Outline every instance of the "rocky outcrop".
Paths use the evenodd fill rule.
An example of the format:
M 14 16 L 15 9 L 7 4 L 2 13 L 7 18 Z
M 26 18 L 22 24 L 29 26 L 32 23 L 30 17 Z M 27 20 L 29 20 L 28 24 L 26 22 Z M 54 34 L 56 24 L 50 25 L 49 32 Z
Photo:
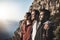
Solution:
M 60 12 L 59 8 L 60 10 L 60 0 L 34 0 L 31 6 L 30 7 L 30 11 L 31 9 L 35 9 L 39 10 L 44 7 L 46 9 L 51 11 L 51 15 L 53 15 Z
M 34 9 L 41 10 L 39 9 L 44 8 L 50 11 L 52 16 L 53 15 L 55 16 L 51 19 L 54 19 L 53 22 L 55 20 L 57 23 L 57 20 L 58 20 L 59 23 L 59 20 L 60 16 L 57 16 L 60 15 L 59 13 L 60 13 L 60 0 L 34 0 L 32 4 L 29 9 L 30 12 L 33 8 Z M 15 34 L 14 37 L 10 40 L 20 40 L 20 36 L 19 31 L 20 33 L 19 29 L 20 31 L 20 26 L 19 24 L 19 28 L 16 30 L 14 34 Z M 59 14 L 57 15 L 55 14 Z M 57 19 L 56 18 L 59 18 Z M 55 18 L 54 18 L 54 17 L 55 17 Z

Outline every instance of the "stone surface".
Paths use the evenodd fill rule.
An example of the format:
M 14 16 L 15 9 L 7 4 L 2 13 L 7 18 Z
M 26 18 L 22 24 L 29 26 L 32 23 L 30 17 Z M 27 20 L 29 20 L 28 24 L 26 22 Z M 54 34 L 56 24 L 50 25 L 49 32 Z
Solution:
M 39 10 L 44 7 L 46 9 L 51 11 L 51 15 L 53 15 L 60 12 L 59 10 L 60 4 L 60 0 L 34 0 L 31 6 L 30 5 L 30 9 L 35 9 Z M 42 8 L 42 6 L 43 6 L 43 7 Z
M 39 9 L 44 8 L 50 11 L 52 16 L 53 15 L 54 15 L 53 19 L 54 19 L 53 22 L 55 20 L 57 23 L 57 20 L 58 20 L 59 23 L 60 16 L 59 12 L 60 14 L 60 0 L 34 0 L 32 4 L 29 9 L 31 11 L 33 9 L 41 10 Z M 14 34 L 15 34 L 13 38 L 10 40 L 20 40 L 19 29 L 20 31 L 20 24 L 19 27 L 15 32 Z M 56 15 L 57 14 L 59 15 Z M 56 18 L 59 18 L 57 19 Z M 55 17 L 55 18 L 54 18 L 54 17 Z

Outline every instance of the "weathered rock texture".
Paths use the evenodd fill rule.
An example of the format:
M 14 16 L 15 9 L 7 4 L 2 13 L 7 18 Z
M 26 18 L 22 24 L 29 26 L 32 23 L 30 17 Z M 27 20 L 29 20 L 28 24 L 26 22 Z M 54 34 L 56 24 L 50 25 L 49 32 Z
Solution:
M 58 13 L 60 12 L 59 8 L 60 10 L 60 0 L 34 0 L 31 6 L 30 5 L 30 9 L 38 9 L 39 10 L 44 7 L 46 9 L 51 11 L 51 15 L 55 15 L 53 14 Z M 42 8 L 42 6 L 43 6 L 43 7 Z
M 39 9 L 44 8 L 50 11 L 52 16 L 53 14 L 54 16 L 52 18 L 54 22 L 55 20 L 56 24 L 59 24 L 60 22 L 59 23 L 60 18 L 60 0 L 34 0 L 32 4 L 29 9 L 31 11 L 33 9 L 41 10 Z M 20 28 L 20 24 L 19 27 L 15 32 L 14 34 L 16 35 L 10 40 L 20 40 L 20 35 L 19 34 L 20 30 L 19 32 Z

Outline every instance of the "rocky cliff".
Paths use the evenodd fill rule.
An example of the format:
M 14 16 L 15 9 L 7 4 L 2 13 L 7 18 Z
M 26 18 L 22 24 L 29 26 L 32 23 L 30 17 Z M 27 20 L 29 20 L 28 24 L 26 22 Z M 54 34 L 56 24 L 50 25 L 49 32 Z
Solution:
M 60 21 L 60 0 L 34 0 L 32 4 L 29 9 L 31 11 L 33 9 L 41 10 L 39 9 L 44 8 L 50 11 L 52 16 L 53 15 L 54 15 L 52 19 L 55 19 L 52 21 L 56 20 L 54 21 L 58 23 L 59 22 L 60 24 L 59 19 Z M 20 40 L 19 29 L 20 31 L 20 24 L 19 27 L 15 32 L 14 34 L 15 34 L 13 38 L 10 40 Z
M 39 10 L 44 7 L 46 9 L 51 11 L 51 15 L 55 15 L 53 14 L 58 13 L 60 12 L 59 8 L 60 10 L 60 0 L 34 0 L 31 6 L 30 5 L 30 10 L 33 9 L 38 9 Z M 42 8 L 42 6 L 43 6 L 43 7 Z

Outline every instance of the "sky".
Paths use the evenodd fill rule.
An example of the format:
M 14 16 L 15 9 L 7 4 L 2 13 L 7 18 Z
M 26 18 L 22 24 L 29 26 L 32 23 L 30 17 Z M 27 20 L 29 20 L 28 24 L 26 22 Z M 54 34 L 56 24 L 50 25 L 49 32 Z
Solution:
M 15 20 L 19 21 L 23 19 L 26 12 L 28 12 L 29 8 L 33 1 L 31 0 L 0 0 L 0 20 Z
M 2 25 L 2 27 L 3 31 L 7 31 L 10 35 L 11 36 L 12 36 L 14 32 L 19 26 L 19 21 L 23 19 L 26 12 L 28 12 L 29 8 L 31 5 L 33 1 L 34 0 L 0 0 L 0 22 Z M 1 30 L 1 26 L 0 24 L 0 28 Z M 6 20 L 7 20 L 7 21 L 6 22 Z M 10 20 L 11 20 L 11 21 L 10 22 Z M 4 24 L 4 25 L 3 26 L 3 24 Z

